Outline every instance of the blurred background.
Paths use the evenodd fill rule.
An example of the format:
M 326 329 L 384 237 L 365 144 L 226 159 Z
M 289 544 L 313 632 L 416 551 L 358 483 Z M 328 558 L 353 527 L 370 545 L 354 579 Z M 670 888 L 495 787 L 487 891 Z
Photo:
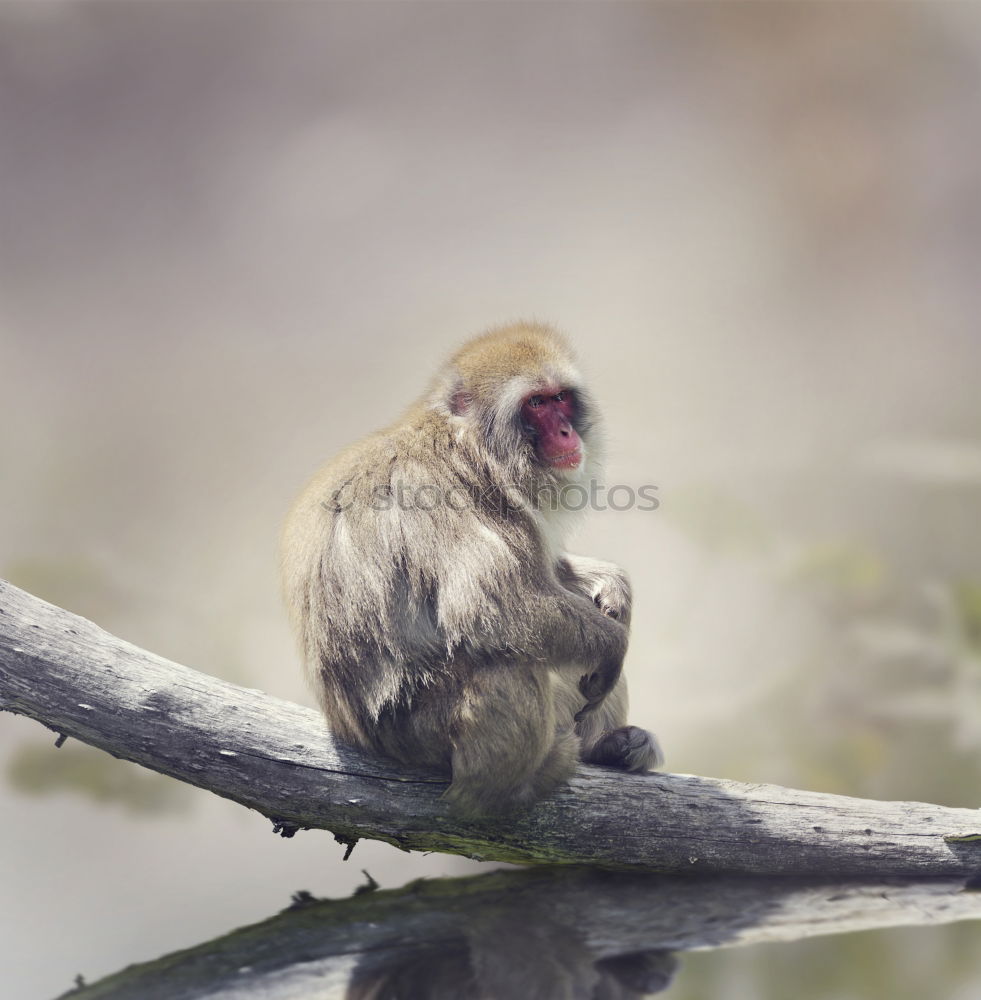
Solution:
M 659 509 L 592 513 L 573 548 L 627 566 L 636 585 L 635 623 L 628 665 L 634 720 L 660 734 L 672 770 L 858 795 L 977 806 L 981 781 L 981 268 L 981 5 L 909 3 L 504 3 L 156 2 L 0 3 L 0 575 L 148 649 L 204 671 L 311 705 L 279 600 L 275 547 L 283 513 L 314 468 L 343 445 L 397 416 L 460 339 L 501 321 L 533 317 L 560 325 L 573 339 L 606 413 L 609 483 L 658 486 Z M 50 997 L 70 986 L 270 915 L 297 889 L 344 896 L 370 872 L 383 886 L 484 866 L 362 842 L 346 865 L 330 835 L 310 832 L 284 842 L 259 815 L 69 741 L 60 752 L 39 724 L 0 716 L 0 933 L 5 997 Z M 965 924 L 689 957 L 670 997 L 968 997 L 981 990 L 977 928 Z

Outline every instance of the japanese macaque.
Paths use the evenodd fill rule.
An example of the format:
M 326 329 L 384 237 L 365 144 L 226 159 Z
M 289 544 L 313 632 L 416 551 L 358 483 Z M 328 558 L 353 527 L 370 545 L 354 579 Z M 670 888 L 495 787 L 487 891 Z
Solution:
M 578 760 L 641 772 L 661 765 L 661 752 L 652 734 L 626 723 L 627 695 L 621 672 L 628 641 L 631 595 L 628 577 L 615 565 L 566 553 L 562 546 L 574 512 L 563 501 L 563 488 L 590 481 L 598 459 L 597 412 L 563 337 L 547 326 L 522 324 L 495 329 L 466 343 L 447 363 L 423 397 L 396 423 L 341 453 L 314 477 L 288 516 L 283 539 L 283 576 L 288 607 L 309 675 L 332 730 L 339 739 L 409 763 L 435 766 L 452 774 L 446 797 L 458 815 L 496 815 L 523 808 L 570 778 Z

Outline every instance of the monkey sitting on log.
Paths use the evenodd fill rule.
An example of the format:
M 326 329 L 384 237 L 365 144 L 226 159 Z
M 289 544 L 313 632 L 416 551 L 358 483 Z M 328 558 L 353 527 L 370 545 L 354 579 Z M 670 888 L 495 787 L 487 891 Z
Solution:
M 626 723 L 626 685 L 621 673 L 628 640 L 632 592 L 625 572 L 610 563 L 568 554 L 562 549 L 574 512 L 562 507 L 561 488 L 568 483 L 589 481 L 598 459 L 598 416 L 564 337 L 546 325 L 520 324 L 493 330 L 468 342 L 449 359 L 428 390 L 398 422 L 347 449 L 321 469 L 298 499 L 286 521 L 281 564 L 288 608 L 310 679 L 337 738 L 408 763 L 436 766 L 452 774 L 446 798 L 459 816 L 501 815 L 529 805 L 570 778 L 578 760 L 639 772 L 659 767 L 663 758 L 654 735 Z

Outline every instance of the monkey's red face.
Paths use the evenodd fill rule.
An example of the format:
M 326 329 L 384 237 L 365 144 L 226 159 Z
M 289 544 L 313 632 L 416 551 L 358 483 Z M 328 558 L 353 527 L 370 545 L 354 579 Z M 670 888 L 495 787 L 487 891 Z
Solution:
M 544 463 L 558 469 L 575 470 L 582 462 L 582 441 L 572 422 L 575 412 L 575 397 L 570 389 L 550 388 L 526 398 L 521 407 L 522 420 L 533 436 L 537 457 Z

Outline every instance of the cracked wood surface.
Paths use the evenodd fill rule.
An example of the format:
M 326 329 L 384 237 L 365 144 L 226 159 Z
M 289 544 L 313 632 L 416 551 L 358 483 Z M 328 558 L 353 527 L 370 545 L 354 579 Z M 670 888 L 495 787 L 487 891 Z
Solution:
M 345 841 L 377 839 L 405 848 L 461 854 L 478 859 L 518 863 L 539 862 L 668 871 L 887 876 L 976 876 L 981 874 L 981 810 L 906 802 L 885 802 L 678 774 L 632 775 L 583 765 L 570 783 L 516 821 L 475 823 L 453 820 L 440 799 L 447 780 L 434 772 L 409 768 L 335 743 L 317 712 L 192 670 L 116 638 L 90 622 L 0 580 L 0 709 L 31 717 L 55 731 L 241 803 L 273 819 L 287 835 L 299 828 L 326 828 Z

